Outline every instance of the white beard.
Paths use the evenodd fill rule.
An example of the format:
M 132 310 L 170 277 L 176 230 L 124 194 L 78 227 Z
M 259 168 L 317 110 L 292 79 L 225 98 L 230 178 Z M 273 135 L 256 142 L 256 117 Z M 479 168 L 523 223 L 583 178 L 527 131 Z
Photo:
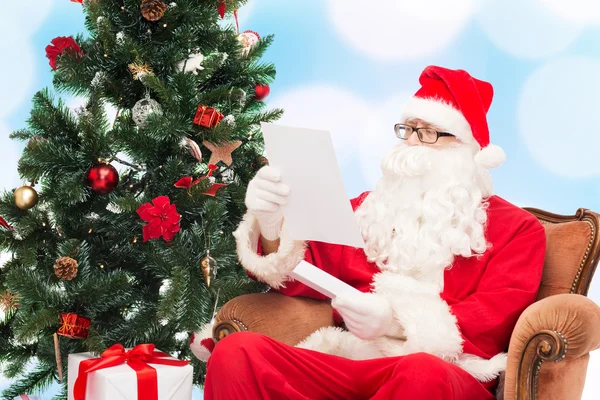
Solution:
M 452 265 L 455 256 L 469 257 L 484 253 L 488 247 L 485 237 L 487 199 L 492 193 L 492 181 L 488 171 L 476 165 L 473 159 L 475 150 L 467 145 L 439 149 L 422 146 L 410 146 L 401 141 L 390 150 L 382 162 L 383 177 L 378 182 L 376 188 L 366 199 L 355 213 L 366 245 L 364 250 L 370 262 L 374 262 L 381 270 L 401 273 L 442 286 L 444 270 Z

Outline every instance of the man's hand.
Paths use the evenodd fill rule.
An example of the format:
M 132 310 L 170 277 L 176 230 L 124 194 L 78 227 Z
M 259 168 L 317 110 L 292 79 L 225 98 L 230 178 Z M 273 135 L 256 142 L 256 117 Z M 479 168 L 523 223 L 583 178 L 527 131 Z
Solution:
M 265 166 L 259 170 L 255 177 L 249 183 L 246 194 L 245 203 L 249 211 L 254 215 L 258 222 L 262 236 L 267 240 L 274 241 L 278 239 L 283 219 L 282 206 L 287 203 L 289 192 L 289 187 L 280 182 L 281 177 L 279 172 L 275 167 Z
M 372 293 L 360 293 L 360 294 L 348 296 L 339 296 L 332 300 L 332 306 L 339 312 L 343 319 L 348 330 L 358 337 L 364 340 L 369 340 L 377 338 L 384 335 L 389 328 L 392 321 L 392 309 L 388 301 L 384 298 Z

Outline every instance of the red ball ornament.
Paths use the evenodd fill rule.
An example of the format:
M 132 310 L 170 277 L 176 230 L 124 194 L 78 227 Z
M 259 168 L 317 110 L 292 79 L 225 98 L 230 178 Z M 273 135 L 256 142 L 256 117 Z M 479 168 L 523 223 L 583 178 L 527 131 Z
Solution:
M 267 85 L 256 85 L 255 90 L 255 97 L 254 95 L 255 100 L 260 101 L 264 100 L 270 93 L 270 87 Z
M 96 164 L 87 172 L 86 179 L 87 185 L 91 187 L 93 191 L 99 194 L 107 194 L 113 191 L 117 186 L 119 182 L 119 178 L 118 171 L 111 164 Z

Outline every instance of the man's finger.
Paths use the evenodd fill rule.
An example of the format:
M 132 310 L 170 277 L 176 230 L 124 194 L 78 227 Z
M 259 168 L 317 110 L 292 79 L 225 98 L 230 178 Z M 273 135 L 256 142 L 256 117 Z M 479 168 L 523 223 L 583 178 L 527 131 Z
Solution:
M 260 178 L 268 180 L 272 182 L 279 182 L 281 179 L 281 175 L 280 170 L 276 168 L 271 166 L 261 168 L 258 172 L 258 174 Z

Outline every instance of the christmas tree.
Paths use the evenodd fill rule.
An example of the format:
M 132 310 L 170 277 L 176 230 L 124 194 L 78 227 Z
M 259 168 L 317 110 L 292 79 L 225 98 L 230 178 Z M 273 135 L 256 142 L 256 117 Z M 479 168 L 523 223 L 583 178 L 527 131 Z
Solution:
M 55 93 L 85 97 L 85 105 L 74 112 L 47 89 L 35 94 L 28 128 L 13 133 L 12 138 L 27 142 L 17 169 L 27 185 L 0 196 L 0 250 L 12 255 L 0 270 L 0 305 L 6 313 L 0 324 L 0 372 L 17 380 L 2 396 L 8 400 L 22 393 L 40 392 L 64 373 L 61 398 L 66 398 L 67 354 L 78 352 L 101 352 L 116 342 L 128 347 L 151 342 L 160 350 L 194 362 L 195 382 L 201 384 L 205 368 L 189 351 L 190 334 L 212 318 L 216 308 L 237 295 L 264 290 L 262 285 L 247 278 L 237 260 L 233 233 L 245 212 L 244 197 L 247 183 L 265 162 L 259 122 L 276 121 L 283 111 L 266 109 L 263 100 L 275 75 L 274 65 L 259 61 L 274 38 L 249 31 L 240 32 L 237 23 L 224 24 L 245 1 L 180 0 L 167 4 L 159 0 L 85 0 L 82 5 L 89 35 L 55 38 L 46 49 L 54 75 Z M 117 108 L 117 117 L 107 118 L 106 106 Z M 58 344 L 62 361 L 57 363 L 54 345 Z

